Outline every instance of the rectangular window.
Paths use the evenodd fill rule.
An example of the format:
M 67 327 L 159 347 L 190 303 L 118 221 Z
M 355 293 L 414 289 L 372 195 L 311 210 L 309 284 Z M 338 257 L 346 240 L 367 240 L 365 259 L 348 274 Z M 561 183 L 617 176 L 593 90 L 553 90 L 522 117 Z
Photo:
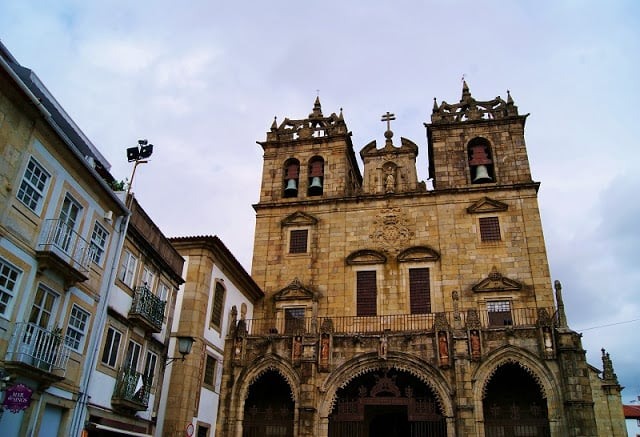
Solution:
M 511 307 L 510 301 L 494 301 L 490 302 L 487 302 L 487 307 L 489 326 L 510 326 L 513 324 L 512 320 Z
M 28 164 L 22 179 L 20 187 L 17 194 L 18 199 L 34 212 L 38 214 L 42 207 L 42 201 L 47 182 L 50 177 L 49 173 L 32 157 L 31 157 Z
M 211 320 L 211 324 L 218 329 L 220 329 L 222 321 L 224 302 L 225 288 L 220 282 L 216 282 L 215 289 L 214 297 L 212 307 Z
M 74 304 L 72 308 L 65 337 L 65 343 L 74 350 L 78 352 L 82 352 L 87 331 L 90 314 Z
M 204 377 L 203 381 L 204 385 L 208 386 L 212 389 L 214 389 L 215 383 L 216 359 L 210 355 L 206 355 L 205 362 Z
M 116 365 L 119 348 L 122 337 L 122 334 L 118 331 L 111 327 L 109 327 L 107 333 L 102 355 L 101 359 L 102 363 L 106 365 L 114 368 Z
M 152 269 L 152 268 L 146 265 L 143 267 L 142 278 L 142 285 L 146 285 L 148 289 L 149 289 L 152 293 L 155 288 L 155 273 Z
M 106 249 L 107 241 L 110 234 L 100 224 L 96 222 L 92 233 L 90 246 L 91 246 L 90 252 L 92 261 L 98 265 L 102 265 L 103 256 Z
M 376 275 L 376 271 L 357 271 L 357 316 L 375 316 L 377 313 L 377 296 Z
M 479 224 L 481 239 L 481 241 L 501 241 L 500 231 L 499 218 L 497 217 L 483 217 L 479 219 Z
M 137 263 L 137 258 L 130 253 L 129 251 L 125 250 L 122 256 L 122 260 L 120 268 L 119 278 L 127 285 L 132 288 Z
M 151 387 L 153 385 L 155 374 L 155 370 L 157 365 L 158 355 L 150 351 L 147 351 L 145 362 L 145 366 L 144 375 L 146 382 L 147 386 Z
M 429 268 L 414 268 L 409 270 L 410 294 L 410 310 L 411 314 L 427 314 L 431 312 L 430 287 Z
M 158 286 L 158 290 L 157 294 L 158 298 L 162 301 L 166 301 L 168 300 L 169 288 L 164 282 L 160 282 Z
M 129 340 L 124 366 L 125 368 L 133 370 L 137 370 L 140 356 L 141 352 L 141 345 L 133 340 Z
M 12 305 L 12 301 L 14 300 L 18 286 L 18 282 L 22 273 L 21 271 L 4 260 L 0 258 L 0 315 L 8 315 Z
M 305 307 L 296 307 L 294 308 L 285 308 L 285 333 L 293 333 L 304 332 Z
M 307 252 L 308 238 L 308 230 L 303 229 L 301 230 L 292 230 L 290 233 L 290 238 L 289 253 L 294 254 Z
M 29 322 L 42 328 L 49 329 L 52 327 L 58 303 L 59 294 L 41 285 L 38 289 L 30 312 Z

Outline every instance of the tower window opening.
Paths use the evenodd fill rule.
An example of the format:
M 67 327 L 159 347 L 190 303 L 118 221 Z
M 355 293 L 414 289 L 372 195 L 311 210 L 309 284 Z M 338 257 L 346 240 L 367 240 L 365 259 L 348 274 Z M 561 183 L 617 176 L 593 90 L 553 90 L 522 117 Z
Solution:
M 488 141 L 482 138 L 476 138 L 469 143 L 468 148 L 468 157 L 471 181 L 474 184 L 482 184 L 495 182 L 495 175 L 491 147 Z
M 324 172 L 324 163 L 323 159 L 319 157 L 315 157 L 310 161 L 309 166 L 309 175 L 308 196 L 317 196 L 323 194 Z
M 479 227 L 480 231 L 481 241 L 485 242 L 492 241 L 501 241 L 499 217 L 480 217 L 479 220 Z
M 299 179 L 299 162 L 296 160 L 290 160 L 285 164 L 284 187 L 284 197 L 287 198 L 293 197 L 297 197 L 298 193 Z
M 293 230 L 290 232 L 289 251 L 290 254 L 295 254 L 306 253 L 308 249 L 308 229 L 299 229 L 297 230 Z

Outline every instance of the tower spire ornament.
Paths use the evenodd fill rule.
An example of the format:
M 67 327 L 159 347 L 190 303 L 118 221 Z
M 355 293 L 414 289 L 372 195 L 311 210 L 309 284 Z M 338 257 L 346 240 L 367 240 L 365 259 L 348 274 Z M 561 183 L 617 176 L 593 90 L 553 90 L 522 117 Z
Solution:
M 386 139 L 385 144 L 386 145 L 392 145 L 392 141 L 391 138 L 393 137 L 393 133 L 390 128 L 390 121 L 395 120 L 395 114 L 391 113 L 387 111 L 386 114 L 382 115 L 381 121 L 386 121 L 387 125 L 387 130 L 386 130 L 384 135 Z

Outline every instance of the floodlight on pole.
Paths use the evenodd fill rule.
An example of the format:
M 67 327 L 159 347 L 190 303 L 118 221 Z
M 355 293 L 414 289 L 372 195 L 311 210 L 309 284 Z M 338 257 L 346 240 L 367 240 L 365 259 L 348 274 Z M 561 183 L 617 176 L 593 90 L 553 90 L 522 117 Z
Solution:
M 135 162 L 127 191 L 127 197 L 130 193 L 133 182 L 137 166 L 148 162 L 147 158 L 151 156 L 153 152 L 153 144 L 149 144 L 147 139 L 139 139 L 138 142 L 138 146 L 129 148 L 126 150 L 128 162 Z

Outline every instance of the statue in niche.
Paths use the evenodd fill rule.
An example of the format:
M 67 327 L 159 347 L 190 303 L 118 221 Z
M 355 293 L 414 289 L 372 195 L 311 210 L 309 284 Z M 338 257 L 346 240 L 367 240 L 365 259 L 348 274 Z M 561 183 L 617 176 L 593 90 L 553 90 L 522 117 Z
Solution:
M 329 364 L 330 346 L 330 334 L 322 334 L 320 341 L 320 369 L 328 369 Z
M 300 360 L 302 355 L 302 337 L 298 335 L 293 338 L 292 356 L 292 360 L 295 362 Z
M 441 331 L 438 335 L 438 347 L 440 362 L 441 366 L 449 366 L 449 355 L 448 340 L 446 332 Z
M 471 330 L 469 339 L 471 352 L 471 356 L 472 360 L 479 360 L 481 356 L 481 351 L 480 338 L 478 330 L 473 329 L 475 330 Z
M 242 337 L 237 337 L 235 338 L 234 347 L 234 359 L 239 360 L 241 359 L 242 351 L 242 344 L 243 340 Z
M 395 191 L 395 177 L 393 173 L 393 169 L 389 169 L 387 174 L 385 178 L 385 192 L 388 193 L 394 193 Z
M 543 334 L 544 352 L 546 356 L 552 356 L 553 354 L 553 342 L 552 338 L 551 329 L 548 327 L 544 327 L 543 330 Z
M 388 342 L 387 338 L 384 334 L 380 339 L 379 353 L 379 357 L 386 360 L 387 356 Z

